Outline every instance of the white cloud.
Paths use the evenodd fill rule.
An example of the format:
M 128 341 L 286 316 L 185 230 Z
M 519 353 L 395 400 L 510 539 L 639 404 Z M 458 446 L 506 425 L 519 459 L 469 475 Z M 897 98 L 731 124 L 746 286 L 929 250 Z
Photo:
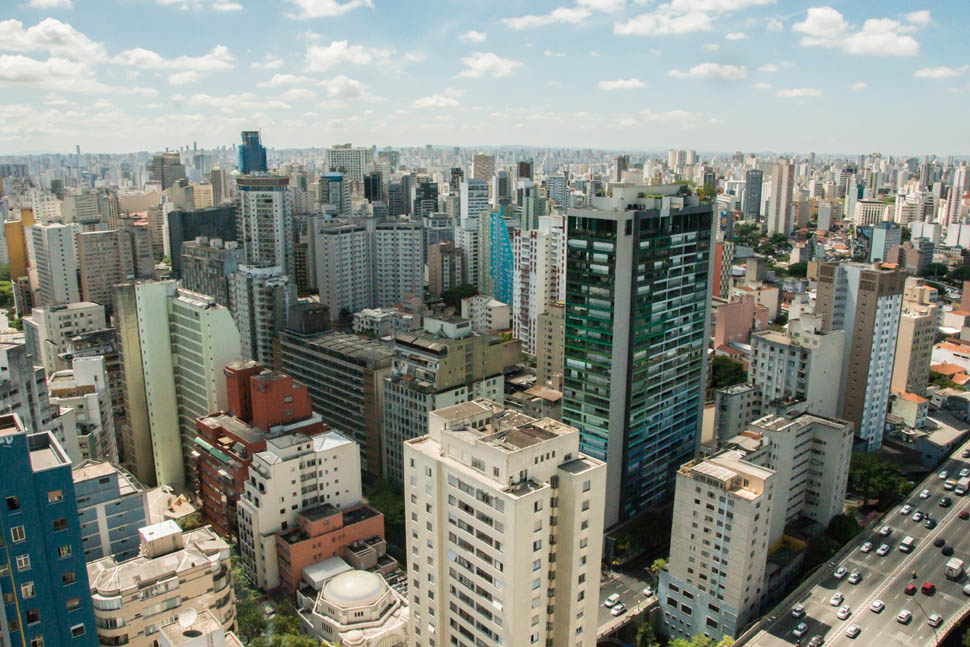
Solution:
M 295 19 L 307 19 L 339 16 L 358 8 L 365 7 L 373 8 L 373 0 L 350 0 L 343 2 L 336 0 L 285 0 L 290 4 L 295 5 L 297 13 L 286 13 L 287 17 Z
M 784 24 L 779 20 L 775 18 L 771 18 L 766 21 L 766 30 L 770 32 L 781 32 L 784 28 Z
M 262 62 L 251 62 L 250 65 L 251 69 L 266 70 L 277 69 L 283 65 L 283 59 L 272 54 L 267 54 Z
M 238 2 L 231 0 L 156 0 L 158 4 L 165 6 L 171 6 L 183 11 L 190 11 L 211 10 L 219 12 L 228 12 L 241 11 L 244 7 Z
M 357 98 L 364 97 L 366 93 L 365 87 L 360 81 L 353 79 L 341 74 L 336 76 L 331 79 L 319 82 L 318 84 L 326 89 L 327 96 L 333 98 Z
M 73 4 L 72 0 L 30 0 L 28 7 L 36 9 L 73 9 Z
M 191 70 L 174 73 L 169 75 L 168 80 L 171 85 L 184 85 L 198 82 L 202 78 L 198 71 Z
M 772 84 L 764 82 L 756 82 L 753 87 L 760 90 L 765 90 L 773 88 Z
M 774 64 L 764 64 L 758 68 L 759 71 L 771 73 L 778 71 L 778 66 Z
M 717 51 L 720 49 L 720 45 L 715 43 L 708 43 L 704 45 L 703 44 L 703 48 L 708 51 Z
M 559 81 L 548 81 L 546 84 L 547 87 L 559 87 L 563 84 Z
M 0 50 L 25 52 L 34 51 L 45 51 L 55 57 L 90 61 L 104 59 L 106 50 L 101 43 L 94 42 L 68 24 L 52 18 L 46 18 L 35 25 L 26 29 L 20 21 L 13 19 L 0 21 Z
M 725 35 L 725 39 L 733 41 L 740 40 L 746 40 L 750 38 L 745 33 L 741 32 L 730 32 Z
M 599 81 L 598 86 L 601 90 L 610 91 L 618 90 L 635 89 L 643 88 L 647 85 L 637 78 L 631 78 L 627 79 L 620 79 L 609 81 Z
M 458 36 L 458 39 L 470 42 L 483 42 L 488 39 L 486 34 L 475 30 L 470 30 Z
M 675 78 L 705 79 L 738 80 L 743 79 L 747 77 L 747 70 L 746 66 L 727 65 L 718 63 L 708 62 L 696 65 L 689 70 L 685 72 L 675 69 L 668 72 L 668 76 Z
M 790 98 L 813 97 L 819 96 L 822 94 L 821 90 L 813 88 L 797 88 L 791 89 L 779 90 L 776 94 L 777 97 L 782 98 Z
M 914 25 L 921 26 L 926 26 L 932 22 L 931 14 L 929 10 L 921 10 L 909 13 L 908 13 L 903 16 L 906 21 Z
M 523 65 L 520 61 L 502 58 L 491 52 L 474 52 L 469 56 L 461 59 L 466 67 L 458 76 L 468 78 L 482 78 L 486 77 L 497 78 L 511 75 L 517 68 Z
M 111 59 L 113 63 L 129 66 L 145 70 L 177 70 L 201 72 L 210 72 L 233 69 L 234 58 L 225 45 L 217 45 L 207 53 L 197 57 L 181 56 L 174 59 L 166 59 L 154 51 L 141 48 L 137 48 L 123 51 Z
M 212 7 L 215 11 L 223 12 L 227 12 L 240 11 L 244 9 L 243 5 L 237 2 L 215 2 Z
M 441 108 L 456 107 L 461 104 L 455 98 L 441 95 L 432 95 L 417 99 L 412 103 L 412 107 L 417 108 Z
M 711 30 L 715 18 L 723 14 L 742 10 L 750 7 L 774 4 L 776 0 L 670 0 L 651 11 L 634 17 L 625 22 L 614 22 L 614 33 L 620 35 L 658 36 L 665 35 L 672 35 Z
M 577 4 L 594 11 L 598 11 L 607 13 L 611 13 L 619 11 L 625 8 L 625 0 L 577 0 Z
M 924 78 L 937 80 L 957 77 L 963 75 L 970 67 L 965 65 L 958 68 L 952 68 L 944 66 L 917 69 L 913 76 L 916 78 Z
M 672 110 L 664 112 L 655 112 L 649 109 L 642 109 L 639 114 L 644 121 L 653 122 L 679 122 L 683 124 L 687 124 L 695 122 L 703 116 L 699 113 L 693 113 L 682 110 Z
M 90 66 L 83 62 L 73 61 L 63 58 L 53 57 L 43 61 L 34 59 L 21 55 L 0 55 L 0 87 L 24 87 L 43 88 L 66 92 L 75 92 L 89 94 L 125 94 L 147 96 L 155 96 L 159 93 L 154 89 L 131 86 L 119 87 L 107 85 L 96 80 Z
M 865 82 L 856 82 L 850 85 L 850 90 L 854 91 L 858 91 L 866 89 L 869 85 Z
M 284 101 L 298 101 L 316 99 L 316 94 L 312 91 L 305 88 L 293 88 L 281 94 L 279 98 Z
M 548 50 L 544 50 L 544 56 L 546 57 L 561 58 L 567 55 L 563 52 L 559 52 L 550 50 L 546 49 Z
M 803 34 L 801 44 L 805 46 L 819 46 L 829 48 L 839 48 L 850 54 L 885 56 L 913 56 L 919 53 L 919 42 L 905 32 L 913 30 L 890 18 L 871 18 L 865 21 L 861 30 L 854 31 L 841 13 L 831 6 L 808 8 L 805 21 L 793 24 L 793 31 Z
M 360 45 L 350 45 L 347 40 L 333 41 L 326 47 L 315 45 L 308 46 L 305 59 L 307 71 L 324 71 L 336 66 L 350 63 L 351 64 L 364 65 L 379 61 L 385 60 L 393 54 L 393 50 L 388 49 L 370 48 Z
M 592 15 L 592 11 L 584 7 L 557 7 L 548 14 L 534 15 L 527 15 L 518 17 L 502 19 L 502 23 L 513 29 L 519 30 L 543 26 L 558 23 L 576 24 L 581 22 Z
M 257 84 L 261 87 L 279 87 L 287 85 L 306 84 L 312 84 L 314 81 L 308 77 L 284 73 L 284 74 L 276 73 L 270 80 Z

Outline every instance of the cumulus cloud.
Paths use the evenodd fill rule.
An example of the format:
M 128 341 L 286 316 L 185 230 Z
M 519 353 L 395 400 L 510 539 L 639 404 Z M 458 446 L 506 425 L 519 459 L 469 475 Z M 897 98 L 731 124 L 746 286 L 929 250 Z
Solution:
M 316 94 L 310 90 L 305 88 L 293 88 L 281 94 L 279 98 L 284 101 L 297 101 L 308 100 L 316 98 Z
M 778 66 L 774 64 L 764 64 L 758 68 L 759 71 L 771 73 L 778 71 Z
M 814 88 L 797 88 L 793 89 L 789 89 L 779 90 L 776 94 L 777 97 L 782 98 L 790 98 L 813 97 L 819 96 L 822 94 L 821 90 Z
M 0 87 L 22 87 L 43 88 L 67 92 L 73 92 L 89 94 L 125 94 L 147 96 L 155 96 L 159 93 L 155 89 L 128 86 L 124 87 L 109 86 L 96 80 L 90 66 L 84 62 L 73 61 L 65 58 L 53 57 L 43 61 L 20 55 L 0 55 Z
M 202 78 L 198 71 L 191 70 L 170 74 L 168 78 L 170 84 L 175 85 L 184 85 L 198 82 Z
M 849 24 L 841 13 L 831 6 L 808 8 L 805 20 L 794 24 L 792 30 L 803 35 L 800 42 L 804 46 L 815 46 L 840 49 L 850 54 L 884 56 L 915 56 L 919 51 L 919 44 L 908 32 L 915 28 L 889 18 L 871 18 L 865 21 L 861 29 L 857 31 Z
M 363 7 L 373 8 L 373 0 L 350 0 L 343 2 L 336 0 L 286 0 L 289 4 L 294 5 L 296 11 L 287 13 L 287 17 L 295 19 L 308 19 L 341 16 L 355 9 Z
M 28 7 L 36 9 L 73 9 L 73 0 L 30 0 Z
M 470 42 L 483 42 L 488 39 L 486 34 L 472 29 L 459 35 L 458 39 Z
M 924 78 L 938 80 L 957 77 L 963 75 L 970 67 L 965 65 L 957 68 L 943 66 L 924 68 L 918 69 L 914 74 L 914 78 Z
M 672 110 L 664 112 L 656 112 L 649 109 L 642 109 L 639 114 L 644 121 L 653 122 L 673 122 L 685 125 L 697 122 L 704 116 L 700 113 L 694 113 L 683 110 Z
M 746 40 L 750 38 L 745 33 L 741 32 L 730 32 L 725 35 L 725 39 L 734 41 L 739 40 Z
M 700 31 L 708 31 L 712 29 L 714 19 L 723 14 L 739 11 L 755 6 L 774 4 L 776 0 L 672 0 L 658 6 L 654 10 L 640 14 L 624 22 L 614 22 L 614 33 L 620 35 L 658 36 L 683 34 Z
M 305 84 L 309 84 L 315 82 L 309 77 L 284 73 L 284 74 L 276 73 L 270 80 L 257 84 L 261 87 L 279 87 L 288 85 Z
M 599 89 L 607 91 L 635 89 L 646 87 L 646 84 L 637 78 L 631 78 L 627 79 L 623 79 L 599 81 L 598 85 Z
M 43 51 L 55 57 L 91 61 L 103 59 L 106 55 L 104 46 L 100 43 L 95 42 L 69 24 L 52 18 L 46 18 L 34 26 L 24 29 L 23 23 L 15 19 L 0 20 L 0 50 L 24 52 Z
M 417 108 L 443 108 L 456 107 L 460 105 L 459 101 L 452 97 L 441 95 L 432 95 L 417 99 L 412 103 L 412 107 Z
M 691 69 L 685 72 L 675 69 L 668 72 L 668 76 L 675 78 L 702 79 L 740 80 L 747 77 L 747 66 L 727 65 L 718 63 L 708 62 L 693 66 Z
M 914 25 L 922 27 L 928 25 L 933 21 L 929 10 L 920 10 L 914 12 L 908 13 L 903 16 L 906 21 Z
M 240 11 L 244 9 L 243 5 L 237 2 L 217 2 L 213 4 L 213 9 L 217 11 L 224 12 L 229 12 Z
M 266 70 L 277 69 L 283 65 L 283 59 L 272 54 L 267 54 L 262 62 L 250 62 L 250 68 L 258 70 Z
M 199 72 L 211 72 L 232 69 L 235 59 L 225 45 L 218 45 L 207 53 L 197 57 L 183 55 L 173 59 L 166 59 L 154 51 L 141 48 L 137 48 L 123 51 L 111 59 L 113 63 L 129 66 L 145 70 L 189 70 Z
M 515 30 L 519 30 L 544 26 L 551 24 L 562 23 L 576 24 L 581 22 L 592 15 L 592 10 L 581 6 L 576 7 L 557 7 L 547 14 L 529 15 L 502 19 L 502 23 Z
M 327 96 L 333 98 L 362 98 L 366 96 L 366 86 L 359 81 L 348 77 L 344 75 L 338 75 L 330 79 L 322 81 L 317 84 L 325 88 Z
M 612 13 L 622 10 L 625 6 L 625 0 L 577 0 L 577 4 L 592 10 L 607 13 Z
M 854 91 L 858 91 L 866 89 L 869 85 L 865 82 L 860 82 L 855 82 L 850 85 L 850 90 Z
M 392 49 L 371 48 L 356 44 L 352 45 L 345 40 L 332 42 L 327 46 L 310 45 L 307 49 L 305 60 L 307 71 L 324 71 L 339 65 L 349 64 L 364 65 L 388 59 L 393 53 Z
M 523 65 L 520 61 L 503 58 L 492 52 L 474 52 L 469 56 L 461 59 L 466 68 L 459 73 L 459 77 L 472 78 L 482 78 L 486 77 L 497 78 L 509 76 L 519 67 Z

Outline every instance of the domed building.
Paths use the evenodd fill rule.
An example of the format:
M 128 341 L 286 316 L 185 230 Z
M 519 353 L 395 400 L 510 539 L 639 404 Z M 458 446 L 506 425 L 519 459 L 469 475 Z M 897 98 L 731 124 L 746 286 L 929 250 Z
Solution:
M 407 643 L 409 614 L 406 601 L 392 589 L 378 572 L 354 569 L 337 556 L 304 570 L 304 585 L 297 593 L 300 616 L 314 635 L 324 641 L 338 643 L 343 647 L 404 647 Z

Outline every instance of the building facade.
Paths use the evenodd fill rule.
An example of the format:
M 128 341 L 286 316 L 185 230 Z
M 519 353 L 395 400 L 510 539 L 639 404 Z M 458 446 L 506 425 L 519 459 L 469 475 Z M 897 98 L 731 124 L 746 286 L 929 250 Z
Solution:
M 128 472 L 106 461 L 84 461 L 74 467 L 72 472 L 80 526 L 84 562 L 90 562 L 110 555 L 119 561 L 125 561 L 138 555 L 140 541 L 138 531 L 149 524 L 148 490 Z

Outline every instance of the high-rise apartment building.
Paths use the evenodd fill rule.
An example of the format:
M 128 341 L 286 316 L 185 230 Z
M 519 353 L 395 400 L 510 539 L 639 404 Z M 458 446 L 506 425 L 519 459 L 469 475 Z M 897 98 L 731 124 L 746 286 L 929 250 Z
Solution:
M 959 222 L 963 213 L 963 198 L 965 193 L 970 186 L 970 182 L 968 174 L 968 167 L 961 165 L 954 169 L 947 200 L 947 223 L 954 223 Z
M 926 397 L 932 353 L 937 334 L 939 317 L 937 305 L 910 304 L 905 302 L 900 316 L 890 388 L 893 393 L 910 393 Z
M 699 436 L 705 379 L 705 349 L 709 326 L 709 276 L 712 250 L 713 206 L 682 185 L 648 186 L 613 184 L 610 196 L 591 196 L 591 208 L 569 210 L 566 261 L 565 370 L 563 382 L 563 421 L 580 429 L 582 451 L 608 463 L 607 487 L 614 495 L 607 499 L 606 524 L 612 526 L 672 497 L 673 474 L 694 453 Z M 678 298 L 669 298 L 670 290 L 678 290 Z
M 293 230 L 293 201 L 289 188 L 289 178 L 280 176 L 237 176 L 236 181 L 239 210 L 238 215 L 242 246 L 245 252 L 247 264 L 257 266 L 282 266 L 287 276 L 293 276 L 295 270 L 293 252 L 295 241 Z
M 344 173 L 333 171 L 321 175 L 316 188 L 316 196 L 317 202 L 323 205 L 323 211 L 332 217 L 343 218 L 350 218 L 353 214 L 352 209 L 350 180 Z
M 344 172 L 352 182 L 362 182 L 364 174 L 368 166 L 374 161 L 373 149 L 368 147 L 352 147 L 350 143 L 342 145 L 335 145 L 327 151 L 327 169 Z
M 106 325 L 105 309 L 97 303 L 87 302 L 76 302 L 68 304 L 45 306 L 34 308 L 30 316 L 23 318 L 24 335 L 28 350 L 35 363 L 42 365 L 48 375 L 70 367 L 70 360 L 62 357 L 68 350 L 71 338 L 84 333 L 104 329 Z
M 166 152 L 152 157 L 147 166 L 149 172 L 152 180 L 159 183 L 162 190 L 167 189 L 178 180 L 186 177 L 185 171 L 185 167 L 182 163 L 178 152 L 174 151 L 172 152 Z
M 466 276 L 466 283 L 475 286 L 479 285 L 480 272 L 480 233 L 479 218 L 470 218 L 464 223 L 455 224 L 455 244 L 463 251 Z
M 438 645 L 562 645 L 590 647 L 596 644 L 606 476 L 604 463 L 581 454 L 577 430 L 550 418 L 536 419 L 508 409 L 488 399 L 477 399 L 430 412 L 427 434 L 404 443 L 406 520 L 411 550 L 408 556 L 411 647 Z
M 546 188 L 548 199 L 561 209 L 565 210 L 571 206 L 570 201 L 570 194 L 567 179 L 565 175 L 560 173 L 546 176 Z
M 36 273 L 36 283 L 35 300 L 38 305 L 50 305 L 72 303 L 80 301 L 77 273 L 77 253 L 73 226 L 52 222 L 45 224 L 36 224 L 30 228 L 32 244 L 33 268 Z
M 253 359 L 265 366 L 273 365 L 273 342 L 285 324 L 289 307 L 297 301 L 296 287 L 280 266 L 264 267 L 241 265 L 229 278 L 229 290 L 231 309 L 241 341 L 241 354 L 244 359 Z
M 483 217 L 483 214 L 489 212 L 489 185 L 487 179 L 472 178 L 460 184 L 460 224 L 464 225 L 471 219 L 477 219 Z
M 564 365 L 565 301 L 561 300 L 554 303 L 547 304 L 545 311 L 537 317 L 536 355 L 536 381 L 538 385 L 553 385 L 557 390 L 561 390 Z
M 78 460 L 89 459 L 119 462 L 111 397 L 104 359 L 100 357 L 79 357 L 72 360 L 70 369 L 54 372 L 48 376 L 48 389 L 50 406 L 58 414 L 65 436 L 76 436 L 79 453 Z
M 195 419 L 226 408 L 226 393 L 222 368 L 241 357 L 239 333 L 228 309 L 216 304 L 214 298 L 178 288 L 174 280 L 152 282 L 128 283 L 117 286 L 115 295 L 127 417 L 124 446 L 135 449 L 130 461 L 139 480 L 149 485 L 184 483 L 195 431 Z
M 855 204 L 854 209 L 851 213 L 853 220 L 853 224 L 857 227 L 872 227 L 877 224 L 888 219 L 888 207 L 883 200 L 867 199 L 859 199 Z
M 430 296 L 439 297 L 445 292 L 465 283 L 464 255 L 461 249 L 457 248 L 453 240 L 431 245 L 428 249 L 427 265 L 428 269 L 428 289 Z
M 490 182 L 495 172 L 494 163 L 494 156 L 483 153 L 476 153 L 473 157 L 471 178 Z
M 823 316 L 823 330 L 844 330 L 846 334 L 845 349 L 843 356 L 843 387 L 839 395 L 841 417 L 852 422 L 859 437 L 866 442 L 869 450 L 877 450 L 881 445 L 890 389 L 906 272 L 902 269 L 888 268 L 875 264 L 820 262 L 813 269 L 817 283 L 816 312 Z
M 383 405 L 383 468 L 385 478 L 401 482 L 404 474 L 403 442 L 427 434 L 428 414 L 434 410 L 481 397 L 503 402 L 504 398 L 504 371 L 507 361 L 505 344 L 495 337 L 473 333 L 469 322 L 463 319 L 424 317 L 424 330 L 418 333 L 399 333 L 394 340 L 394 362 L 392 372 L 384 378 Z M 516 357 L 507 363 L 515 363 Z
M 794 221 L 792 205 L 792 198 L 794 186 L 794 165 L 786 158 L 781 157 L 773 167 L 771 175 L 771 196 L 765 220 L 768 235 L 781 234 L 789 235 L 794 227 Z
M 237 232 L 236 205 L 228 204 L 215 207 L 190 211 L 172 210 L 168 215 L 168 235 L 170 247 L 170 256 L 172 263 L 172 274 L 174 278 L 181 278 L 181 256 L 183 243 L 204 235 L 208 240 L 217 239 L 224 241 L 240 241 Z
M 72 455 L 79 456 L 75 437 L 65 437 L 56 412 L 50 408 L 45 372 L 42 366 L 36 365 L 28 353 L 28 349 L 20 335 L 5 335 L 0 338 L 0 415 L 16 414 L 22 427 L 29 433 L 52 431 L 61 445 Z
M 539 216 L 537 228 L 520 228 L 513 231 L 512 242 L 513 264 L 513 282 L 511 296 L 513 335 L 523 342 L 523 352 L 534 356 L 537 351 L 538 316 L 550 305 L 565 298 L 565 276 L 566 220 L 564 216 Z
M 374 285 L 373 289 L 374 301 L 371 305 L 380 307 L 397 304 L 412 296 L 423 298 L 424 288 L 424 259 L 422 221 L 396 221 L 392 220 L 377 224 L 373 236 L 373 253 L 372 257 Z
M 76 235 L 81 298 L 101 305 L 110 311 L 113 305 L 113 286 L 126 281 L 153 277 L 154 268 L 151 235 L 146 223 L 128 222 L 122 229 L 81 232 Z
M 109 462 L 88 460 L 74 466 L 72 473 L 82 540 L 84 562 L 90 562 L 110 555 L 119 561 L 125 561 L 137 556 L 139 549 L 139 529 L 149 524 L 148 490 L 130 474 Z
M 201 236 L 191 241 L 185 241 L 181 248 L 181 284 L 183 288 L 213 297 L 219 305 L 230 307 L 229 277 L 246 263 L 244 251 L 235 241 L 224 241 Z
M 430 215 L 438 210 L 438 187 L 437 183 L 424 180 L 418 183 L 414 188 L 413 192 L 412 207 L 410 214 L 410 218 L 419 222 L 425 217 Z
M 371 251 L 371 237 L 365 225 L 345 222 L 324 222 L 322 218 L 314 218 L 311 223 L 311 242 L 320 303 L 328 307 L 332 318 L 336 319 L 344 312 L 350 314 L 373 306 L 373 255 Z
M 5 644 L 14 647 L 95 647 L 98 643 L 87 576 L 70 460 L 53 435 L 47 432 L 28 433 L 16 415 L 2 415 L 0 419 L 0 444 L 4 473 L 0 493 L 5 503 L 0 509 L 0 527 L 3 531 L 4 559 L 0 566 L 0 587 L 4 600 L 4 612 L 0 622 L 0 636 Z
M 219 167 L 213 167 L 210 172 L 209 179 L 212 188 L 214 205 L 219 205 L 231 198 L 232 188 L 230 177 L 226 169 Z
M 260 131 L 241 131 L 241 143 L 238 147 L 238 160 L 237 169 L 243 174 L 264 173 L 268 171 L 266 148 L 261 144 Z
M 744 194 L 742 208 L 742 216 L 744 221 L 749 222 L 759 222 L 762 200 L 763 178 L 763 171 L 756 169 L 745 171 Z

